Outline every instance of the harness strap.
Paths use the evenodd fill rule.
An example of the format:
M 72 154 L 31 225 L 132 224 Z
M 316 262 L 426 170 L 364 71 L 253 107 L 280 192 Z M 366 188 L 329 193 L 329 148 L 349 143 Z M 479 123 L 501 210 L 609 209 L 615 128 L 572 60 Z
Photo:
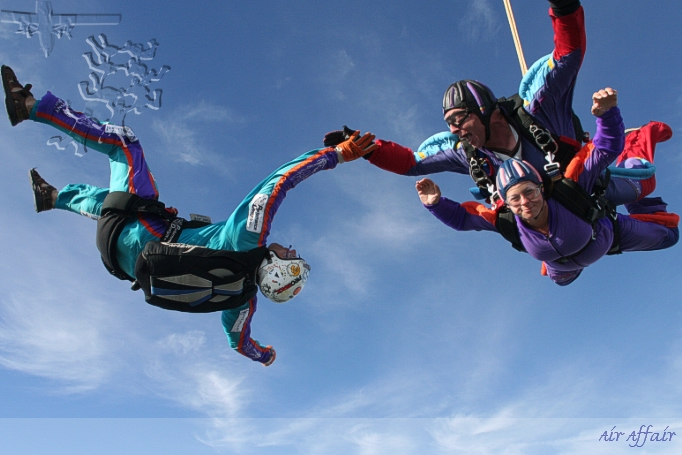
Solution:
M 118 239 L 123 229 L 130 219 L 138 214 L 143 214 L 158 217 L 168 222 L 168 226 L 161 240 L 167 243 L 176 243 L 183 229 L 200 227 L 211 223 L 197 220 L 188 221 L 182 218 L 177 217 L 177 210 L 168 208 L 160 201 L 142 198 L 136 194 L 124 192 L 110 192 L 106 197 L 102 205 L 101 217 L 98 221 L 96 243 L 105 267 L 111 274 L 122 280 L 136 281 L 122 270 L 116 258 Z
M 476 184 L 480 198 L 487 199 L 495 194 L 495 184 L 493 180 L 494 174 L 492 165 L 488 162 L 487 158 L 479 156 L 476 149 L 465 139 L 461 139 L 460 143 L 465 152 L 469 167 L 469 172 L 472 179 Z M 485 172 L 484 166 L 487 166 L 491 171 L 491 175 Z
M 508 98 L 499 98 L 498 103 L 507 121 L 516 127 L 518 132 L 529 140 L 535 143 L 545 156 L 548 164 L 544 167 L 551 179 L 561 179 L 560 171 L 566 168 L 580 147 L 580 141 L 587 141 L 589 136 L 584 131 L 578 117 L 572 112 L 572 121 L 576 141 L 563 136 L 560 137 L 552 133 L 545 127 L 537 123 L 533 117 L 524 108 L 524 101 L 518 93 Z
M 592 195 L 588 193 L 579 185 L 571 179 L 564 178 L 558 181 L 553 182 L 549 191 L 549 197 L 553 198 L 572 213 L 589 223 L 592 224 L 599 218 L 604 217 L 606 213 L 596 202 Z
M 513 248 L 520 252 L 526 252 L 525 248 L 521 242 L 517 222 L 514 214 L 508 207 L 504 206 L 498 211 L 498 215 L 495 226 L 498 231 L 506 240 L 510 242 Z
M 179 217 L 175 217 L 169 224 L 161 240 L 162 243 L 177 243 L 182 230 L 198 228 L 212 223 L 200 220 L 189 220 Z
M 612 244 L 610 250 L 605 254 L 609 255 L 613 255 L 622 254 L 622 250 L 620 248 L 620 227 L 617 218 L 617 214 L 613 214 L 616 216 L 610 216 L 609 218 L 612 223 L 613 233 L 614 235 Z

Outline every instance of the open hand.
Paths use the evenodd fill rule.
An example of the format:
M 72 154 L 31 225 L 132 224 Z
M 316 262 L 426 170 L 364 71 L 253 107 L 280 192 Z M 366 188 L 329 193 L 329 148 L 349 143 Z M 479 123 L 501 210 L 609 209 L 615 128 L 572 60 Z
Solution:
M 416 189 L 418 193 L 419 197 L 421 201 L 424 205 L 434 205 L 439 203 L 441 197 L 441 193 L 440 188 L 430 179 L 426 178 L 416 182 Z

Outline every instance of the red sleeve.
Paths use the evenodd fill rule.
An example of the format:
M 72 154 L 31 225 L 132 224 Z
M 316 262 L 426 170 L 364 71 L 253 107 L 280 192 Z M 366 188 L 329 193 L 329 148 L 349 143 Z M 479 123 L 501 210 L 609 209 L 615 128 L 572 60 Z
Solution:
M 588 142 L 590 143 L 584 145 L 573 158 L 567 167 L 563 176 L 576 182 L 585 169 L 585 163 L 589 158 L 594 150 L 594 146 L 593 142 Z
M 649 222 L 658 224 L 664 226 L 668 228 L 677 228 L 679 225 L 680 218 L 677 214 L 669 212 L 657 212 L 649 214 L 630 214 L 629 216 L 634 219 L 645 222 Z
M 373 151 L 369 161 L 376 166 L 387 171 L 403 175 L 407 173 L 410 169 L 416 165 L 416 161 L 412 150 L 399 144 L 390 141 L 376 140 L 377 148 Z
M 557 17 L 550 7 L 549 13 L 551 18 L 554 31 L 554 36 L 555 48 L 553 56 L 556 61 L 576 50 L 580 48 L 581 54 L 581 61 L 585 54 L 586 46 L 586 39 L 584 19 L 584 11 L 582 5 L 574 12 L 565 16 Z

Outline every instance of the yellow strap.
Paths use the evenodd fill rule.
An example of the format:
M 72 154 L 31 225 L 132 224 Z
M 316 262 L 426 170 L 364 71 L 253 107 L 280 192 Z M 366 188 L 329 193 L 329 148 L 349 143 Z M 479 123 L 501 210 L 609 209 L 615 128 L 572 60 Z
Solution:
M 513 13 L 510 2 L 510 0 L 503 0 L 511 30 L 522 73 L 522 75 L 525 75 L 527 71 L 527 67 L 524 56 L 519 37 Z

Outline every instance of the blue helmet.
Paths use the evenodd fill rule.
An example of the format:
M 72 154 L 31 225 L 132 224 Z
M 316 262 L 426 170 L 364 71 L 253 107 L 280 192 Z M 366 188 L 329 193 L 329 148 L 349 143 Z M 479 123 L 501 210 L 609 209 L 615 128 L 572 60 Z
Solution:
M 512 186 L 525 181 L 529 181 L 541 185 L 543 182 L 542 178 L 536 169 L 526 161 L 513 158 L 504 161 L 499 168 L 497 173 L 496 182 L 497 190 L 502 200 L 505 201 L 507 192 Z
M 460 80 L 450 85 L 445 92 L 443 99 L 443 114 L 452 109 L 466 109 L 480 118 L 486 129 L 486 140 L 490 139 L 490 121 L 492 113 L 497 107 L 497 99 L 491 89 L 485 85 L 477 81 L 471 80 Z

